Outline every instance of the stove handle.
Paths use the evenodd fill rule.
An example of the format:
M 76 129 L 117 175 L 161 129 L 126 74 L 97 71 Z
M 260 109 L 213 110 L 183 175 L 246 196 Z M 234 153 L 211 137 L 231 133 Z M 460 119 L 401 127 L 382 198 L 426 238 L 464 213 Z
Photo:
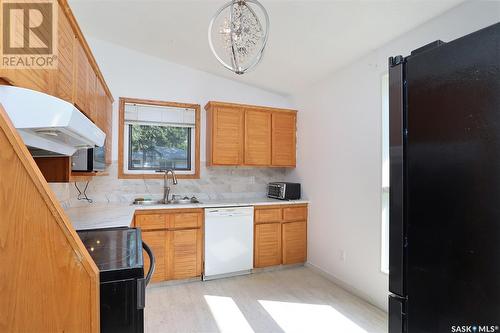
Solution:
M 146 287 L 148 285 L 150 281 L 155 270 L 155 257 L 152 251 L 148 245 L 143 241 L 142 244 L 143 248 L 146 252 L 147 253 L 150 260 L 150 265 L 149 270 L 145 278 Z
M 154 272 L 155 268 L 155 258 L 152 251 L 148 245 L 143 241 L 142 244 L 144 250 L 147 254 L 150 259 L 150 265 L 149 270 L 145 278 L 137 279 L 137 309 L 144 309 L 145 305 L 145 301 L 146 287 L 149 283 Z

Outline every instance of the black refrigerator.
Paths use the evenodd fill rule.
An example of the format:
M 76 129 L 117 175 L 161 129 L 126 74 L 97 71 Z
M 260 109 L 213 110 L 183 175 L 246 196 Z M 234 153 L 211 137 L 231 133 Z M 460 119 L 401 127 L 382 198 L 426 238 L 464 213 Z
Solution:
M 410 333 L 471 332 L 499 332 L 500 320 L 500 22 L 494 25 L 447 43 L 437 41 L 416 50 L 406 57 L 398 56 L 389 58 L 390 164 L 389 285 L 389 333 L 406 332 Z

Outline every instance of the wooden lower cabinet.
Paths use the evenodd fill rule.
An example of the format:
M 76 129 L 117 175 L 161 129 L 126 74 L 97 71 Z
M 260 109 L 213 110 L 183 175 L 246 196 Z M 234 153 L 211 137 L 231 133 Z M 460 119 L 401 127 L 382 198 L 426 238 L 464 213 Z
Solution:
M 200 276 L 202 272 L 202 258 L 201 254 L 202 248 L 202 232 L 200 228 L 196 229 L 190 229 L 169 231 L 169 256 L 170 256 L 167 279 L 185 279 Z
M 152 282 L 157 282 L 166 280 L 167 274 L 167 258 L 166 254 L 168 253 L 167 244 L 167 230 L 150 230 L 146 231 L 142 231 L 142 238 L 145 243 L 149 246 L 154 254 L 155 258 L 155 271 L 152 278 Z M 144 251 L 143 255 L 144 259 L 144 272 L 146 275 L 149 270 L 150 264 L 148 255 Z
M 204 214 L 202 209 L 198 209 L 194 210 L 190 209 L 170 211 L 141 211 L 135 215 L 134 226 L 141 228 L 143 240 L 149 245 L 155 255 L 156 263 L 156 268 L 152 280 L 154 282 L 158 282 L 170 280 L 193 278 L 201 276 L 203 255 L 202 256 L 203 240 L 202 222 Z M 149 269 L 149 259 L 144 251 L 145 268 L 145 274 Z
M 254 267 L 258 268 L 277 265 L 281 264 L 281 222 L 276 223 L 269 223 L 255 224 L 254 237 L 255 237 L 254 246 Z
M 291 205 L 277 206 L 259 206 L 255 207 L 254 242 L 254 267 L 259 268 L 273 266 L 283 264 L 293 264 L 302 263 L 307 260 L 307 205 Z
M 300 222 L 290 222 L 282 224 L 282 264 L 292 264 L 305 262 L 307 258 L 307 224 L 304 220 Z

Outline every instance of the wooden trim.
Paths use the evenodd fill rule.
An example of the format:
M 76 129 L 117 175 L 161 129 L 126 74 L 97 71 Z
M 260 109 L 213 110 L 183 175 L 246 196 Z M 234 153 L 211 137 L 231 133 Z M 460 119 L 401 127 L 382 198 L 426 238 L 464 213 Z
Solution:
M 99 67 L 89 46 L 83 34 L 73 13 L 67 1 L 68 0 L 58 0 L 58 1 L 67 17 L 72 28 L 77 38 L 80 42 L 88 58 L 91 65 L 102 84 L 109 98 L 114 102 L 114 100 L 110 90 Z
M 22 139 L 13 125 L 0 103 L 0 127 L 23 169 L 23 177 L 28 180 L 34 191 L 38 193 L 48 211 L 67 243 L 56 245 L 61 246 L 69 246 L 74 254 L 77 263 L 72 270 L 71 280 L 77 277 L 82 268 L 88 276 L 90 294 L 86 296 L 91 308 L 79 310 L 89 312 L 90 324 L 90 330 L 95 333 L 100 332 L 99 270 L 84 246 L 58 201 L 29 152 Z M 28 317 L 34 315 L 36 306 L 53 306 L 52 294 L 47 294 L 41 298 L 34 295 L 19 296 L 17 300 L 23 299 L 28 300 L 31 296 L 33 302 L 28 305 L 17 304 L 18 314 L 24 314 Z M 31 258 L 25 258 L 19 256 L 12 259 L 17 263 L 27 265 L 31 262 L 43 259 Z M 39 279 L 35 277 L 30 281 L 16 281 L 16 289 L 22 293 L 24 283 L 37 283 Z M 67 320 L 60 313 L 53 309 L 54 328 L 56 324 Z M 47 254 L 48 248 L 43 248 L 41 252 L 45 261 L 56 260 Z M 18 181 L 17 185 L 27 187 L 26 180 L 22 181 L 22 176 L 12 181 Z M 9 323 L 22 331 L 27 323 Z M 15 230 L 19 233 L 25 232 L 21 224 Z M 11 221 L 5 220 L 6 226 L 10 223 L 17 223 L 17 220 Z M 55 235 L 37 235 L 41 237 L 55 237 Z M 71 293 L 75 290 L 61 290 L 61 292 Z M 24 209 L 29 209 L 31 203 L 27 202 Z M 11 305 L 15 304 L 16 300 L 11 300 Z M 16 193 L 11 193 L 12 197 L 16 197 Z M 35 216 L 32 223 L 37 223 Z M 33 211 L 36 208 L 41 209 L 41 207 L 32 207 Z M 7 237 L 12 237 L 16 234 L 12 234 Z M 53 275 L 58 272 L 49 272 Z M 0 310 L 6 314 L 5 309 Z M 45 331 L 41 327 L 39 331 Z M 5 186 L 2 179 L 2 186 Z M 66 278 L 60 276 L 56 278 Z M 8 168 L 9 164 L 4 166 Z
M 206 140 L 206 149 L 205 153 L 206 165 L 208 167 L 212 166 L 213 161 L 213 157 L 212 153 L 213 151 L 212 147 L 213 141 L 213 112 L 211 108 L 206 109 L 208 108 L 205 107 L 206 113 L 206 134 L 205 132 Z
M 204 106 L 205 110 L 207 110 L 216 107 L 238 108 L 242 108 L 252 110 L 268 111 L 277 112 L 290 112 L 297 113 L 297 110 L 291 109 L 279 108 L 263 106 L 251 105 L 234 103 L 222 102 L 214 101 L 210 101 Z
M 128 174 L 123 172 L 124 160 L 123 150 L 124 148 L 124 121 L 125 103 L 131 103 L 151 105 L 160 106 L 173 107 L 195 109 L 195 174 L 180 174 L 175 176 L 179 179 L 200 179 L 200 130 L 201 122 L 200 105 L 196 104 L 172 102 L 154 100 L 120 97 L 119 100 L 118 135 L 118 179 L 163 179 L 163 174 Z
M 0 85 L 11 85 L 11 83 L 4 78 L 0 77 Z

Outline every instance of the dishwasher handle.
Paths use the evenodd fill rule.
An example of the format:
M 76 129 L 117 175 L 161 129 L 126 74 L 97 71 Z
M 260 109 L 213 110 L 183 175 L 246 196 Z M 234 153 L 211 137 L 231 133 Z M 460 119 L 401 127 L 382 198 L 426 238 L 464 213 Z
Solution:
M 253 216 L 253 209 L 230 208 L 229 208 L 230 209 L 226 208 L 224 209 L 214 209 L 206 210 L 206 214 L 205 212 L 206 217 L 236 217 Z

